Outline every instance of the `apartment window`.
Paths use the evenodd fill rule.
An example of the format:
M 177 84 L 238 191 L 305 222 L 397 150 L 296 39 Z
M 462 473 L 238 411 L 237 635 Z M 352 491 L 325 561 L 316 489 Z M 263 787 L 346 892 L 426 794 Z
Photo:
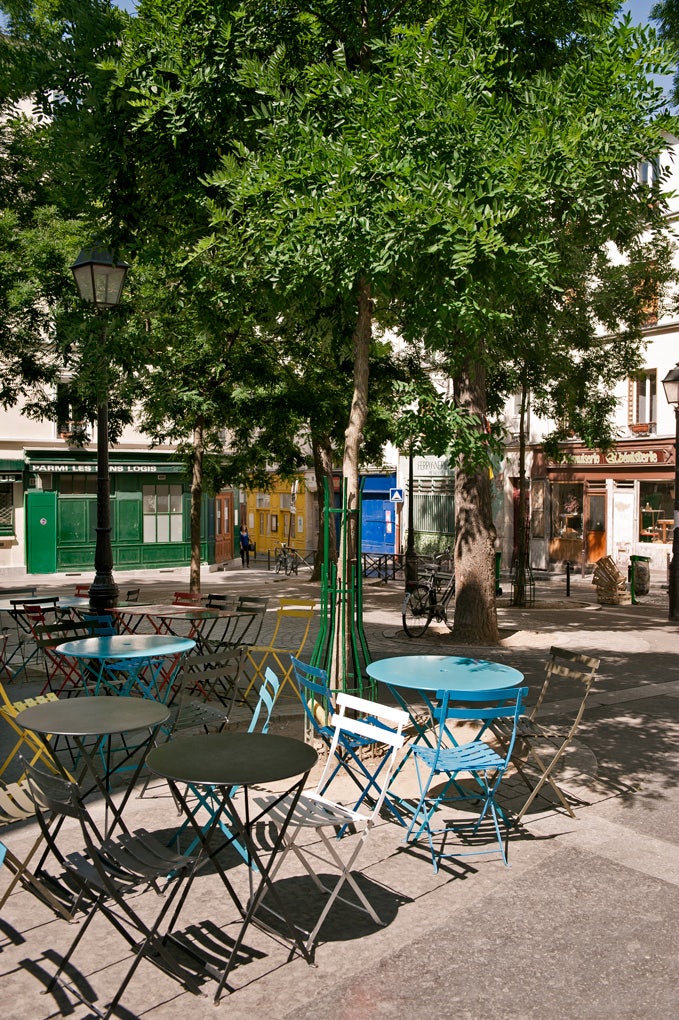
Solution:
M 145 543 L 173 543 L 182 541 L 183 533 L 182 502 L 182 484 L 168 484 L 158 483 L 143 485 L 143 537 Z
M 0 535 L 14 535 L 14 528 L 13 496 L 11 483 L 0 483 Z
M 629 384 L 628 405 L 628 421 L 631 426 L 637 425 L 644 426 L 654 426 L 657 421 L 657 369 L 643 371 L 631 379 Z
M 270 515 L 270 519 L 271 533 L 278 533 L 278 514 L 273 513 Z
M 659 177 L 659 164 L 656 158 L 651 160 L 642 160 L 639 166 L 639 179 L 640 183 L 649 187 L 653 186 L 657 181 Z

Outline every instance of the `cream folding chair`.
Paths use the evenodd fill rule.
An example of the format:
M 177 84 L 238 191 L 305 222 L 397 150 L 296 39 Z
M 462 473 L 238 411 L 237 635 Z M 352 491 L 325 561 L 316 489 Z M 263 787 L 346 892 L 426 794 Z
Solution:
M 357 883 L 352 873 L 356 861 L 378 819 L 398 752 L 404 743 L 403 730 L 409 718 L 406 712 L 396 708 L 379 704 L 342 692 L 336 698 L 338 711 L 331 717 L 334 734 L 323 772 L 314 791 L 302 792 L 292 814 L 279 856 L 271 873 L 272 880 L 278 872 L 291 850 L 319 890 L 329 895 L 314 928 L 306 935 L 305 945 L 311 952 L 324 921 L 336 899 L 369 915 L 376 924 L 383 923 Z M 380 791 L 370 812 L 341 805 L 318 792 L 326 789 L 330 772 L 336 768 L 336 757 L 339 741 L 351 735 L 381 743 L 390 749 L 387 764 L 382 770 Z M 271 796 L 255 798 L 257 803 L 275 823 L 283 824 L 290 809 L 290 799 Z M 338 879 L 332 887 L 325 886 L 310 862 L 311 858 L 338 871 Z M 299 846 L 298 839 L 305 829 L 315 830 L 324 853 L 317 851 L 318 844 Z M 354 825 L 358 832 L 337 842 L 335 830 Z M 339 894 L 346 883 L 353 891 L 355 899 L 344 898 Z M 377 722 L 350 717 L 347 712 L 368 715 Z M 264 908 L 275 914 L 266 904 L 263 895 L 254 909 Z
M 280 598 L 273 634 L 267 645 L 253 645 L 248 648 L 247 659 L 253 671 L 244 693 L 246 699 L 253 686 L 258 685 L 264 680 L 264 672 L 267 665 L 271 665 L 280 677 L 280 693 L 287 682 L 296 696 L 301 696 L 292 676 L 293 669 L 290 657 L 299 658 L 305 646 L 315 612 L 315 600 L 309 600 L 290 598 Z M 294 627 L 295 621 L 300 621 L 302 625 L 301 632 L 296 639 L 295 647 L 290 647 L 290 639 L 285 633 L 289 623 Z
M 567 752 L 581 721 L 589 694 L 600 660 L 566 649 L 553 646 L 545 668 L 545 678 L 536 703 L 530 712 L 519 718 L 515 742 L 511 757 L 511 763 L 530 791 L 527 799 L 516 816 L 516 822 L 520 821 L 537 796 L 544 797 L 543 788 L 547 785 L 570 816 L 574 818 L 574 813 L 565 793 L 559 786 L 555 778 L 557 770 Z M 547 715 L 545 699 L 553 677 L 574 681 L 579 690 L 574 702 L 574 711 L 569 722 L 561 726 L 543 719 Z M 503 741 L 509 736 L 503 728 L 493 726 L 493 732 Z

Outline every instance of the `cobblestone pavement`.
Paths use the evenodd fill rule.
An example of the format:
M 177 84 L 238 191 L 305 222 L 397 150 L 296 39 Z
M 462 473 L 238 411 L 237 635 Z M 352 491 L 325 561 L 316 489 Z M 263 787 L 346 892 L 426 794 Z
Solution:
M 361 861 L 362 883 L 385 923 L 381 928 L 340 904 L 329 915 L 312 968 L 256 928 L 247 933 L 247 952 L 233 973 L 233 991 L 215 1008 L 210 998 L 190 995 L 149 962 L 142 963 L 116 1016 L 160 1019 L 216 1017 L 216 1008 L 233 1020 L 268 1018 L 353 1020 L 384 1016 L 479 1018 L 489 1013 L 501 1018 L 661 1020 L 676 1013 L 676 932 L 679 919 L 679 758 L 679 663 L 676 624 L 668 622 L 664 578 L 654 578 L 649 595 L 634 606 L 598 606 L 593 585 L 576 576 L 568 599 L 563 578 L 538 583 L 536 606 L 517 610 L 503 596 L 498 609 L 501 643 L 491 648 L 456 647 L 445 627 L 433 626 L 424 638 L 412 643 L 401 631 L 401 586 L 368 580 L 365 585 L 365 628 L 372 659 L 414 652 L 461 653 L 503 661 L 522 670 L 530 687 L 536 689 L 550 645 L 560 645 L 601 657 L 601 666 L 563 783 L 579 801 L 574 819 L 542 801 L 510 839 L 510 868 L 494 857 L 452 860 L 435 875 L 427 854 L 403 845 L 403 830 L 385 819 L 376 828 Z M 13 1020 L 42 1020 L 62 1016 L 83 1020 L 93 1013 L 65 993 L 39 994 L 74 931 L 23 891 L 13 894 L 0 915 L 0 974 L 5 1014 Z M 128 946 L 99 918 L 74 959 L 72 977 L 96 990 L 99 1005 L 108 1001 L 130 960 Z M 304 578 L 279 578 L 257 565 L 202 575 L 202 590 L 271 595 L 263 639 L 272 632 L 277 596 L 318 596 L 318 587 Z M 233 909 L 208 870 L 196 882 L 185 909 L 188 924 L 213 924 L 227 937 L 234 932 Z M 177 818 L 165 787 L 154 784 L 149 797 L 131 799 L 126 810 L 127 823 L 171 835 Z M 126 574 L 120 588 L 141 586 L 141 601 L 162 601 L 187 585 L 188 571 Z M 281 889 L 303 923 L 320 901 L 298 868 L 281 880 Z M 279 706 L 273 720 L 278 731 L 303 736 L 300 708 L 290 701 Z M 35 824 L 30 823 L 3 830 L 2 837 L 19 856 L 35 838 Z M 36 578 L 39 587 L 72 592 L 76 577 Z M 556 718 L 569 712 L 572 691 L 557 691 L 550 708 Z M 242 892 L 247 889 L 247 869 L 234 864 L 228 875 Z M 412 773 L 402 774 L 404 797 L 414 790 Z M 504 796 L 510 805 L 520 792 L 510 779 Z M 0 727 L 0 751 L 8 746 L 9 734 Z M 28 693 L 32 685 L 20 684 L 10 692 Z M 0 590 L 20 582 L 0 578 Z M 8 877 L 0 870 L 0 890 Z

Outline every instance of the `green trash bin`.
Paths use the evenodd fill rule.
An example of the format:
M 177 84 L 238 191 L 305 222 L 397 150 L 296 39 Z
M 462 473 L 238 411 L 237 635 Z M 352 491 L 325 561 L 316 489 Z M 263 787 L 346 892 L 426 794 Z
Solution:
M 500 583 L 500 574 L 502 555 L 502 551 L 495 551 L 495 574 L 496 592 L 496 596 L 501 596 L 503 593 Z
M 650 557 L 635 555 L 630 555 L 630 588 L 632 599 L 632 603 L 636 604 L 636 595 L 642 596 L 648 595 L 650 590 L 650 569 L 649 565 L 651 561 Z

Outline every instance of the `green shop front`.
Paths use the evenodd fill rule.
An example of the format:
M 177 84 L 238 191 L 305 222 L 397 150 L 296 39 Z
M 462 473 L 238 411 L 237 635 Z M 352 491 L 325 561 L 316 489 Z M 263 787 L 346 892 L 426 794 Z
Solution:
M 112 545 L 115 570 L 148 569 L 188 565 L 190 558 L 190 492 L 182 464 L 166 456 L 110 451 Z M 67 572 L 91 569 L 94 562 L 97 494 L 96 453 L 87 451 L 72 451 L 65 455 L 54 451 L 26 450 L 28 485 L 25 498 L 27 573 Z M 201 525 L 201 562 L 214 562 L 214 500 L 203 499 Z

